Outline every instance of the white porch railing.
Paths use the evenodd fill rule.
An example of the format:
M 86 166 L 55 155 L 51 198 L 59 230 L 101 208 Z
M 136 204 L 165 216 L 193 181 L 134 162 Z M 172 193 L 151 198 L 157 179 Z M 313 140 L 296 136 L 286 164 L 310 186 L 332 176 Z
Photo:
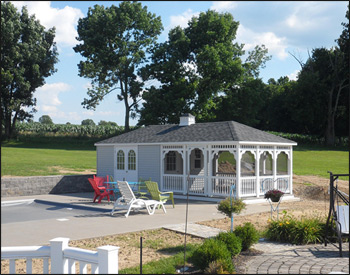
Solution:
M 286 193 L 291 193 L 290 176 L 288 175 L 278 175 L 274 181 L 274 176 L 259 176 L 259 186 L 257 191 L 257 178 L 256 176 L 242 177 L 240 179 L 240 183 L 237 184 L 236 175 L 232 174 L 220 174 L 220 176 L 212 176 L 207 178 L 203 176 L 190 176 L 189 187 L 189 194 L 193 195 L 212 196 L 221 196 L 226 197 L 230 195 L 231 187 L 233 185 L 239 186 L 241 197 L 257 197 L 257 193 L 258 191 L 258 196 L 263 196 L 267 190 L 274 189 L 278 189 Z M 163 175 L 163 191 L 169 191 L 180 192 L 184 194 L 187 192 L 187 177 L 182 175 Z
M 102 246 L 97 248 L 98 251 L 93 251 L 72 247 L 68 247 L 69 238 L 56 238 L 50 241 L 50 246 L 30 246 L 8 247 L 1 247 L 1 259 L 9 259 L 9 274 L 16 274 L 16 259 L 26 259 L 26 274 L 32 274 L 32 259 L 43 259 L 43 274 L 48 274 L 50 267 L 49 260 L 51 260 L 51 274 L 75 274 L 76 269 L 75 264 L 79 262 L 79 274 L 87 274 L 87 268 L 89 264 L 91 267 L 91 274 L 118 274 L 118 255 L 119 247 L 111 246 Z

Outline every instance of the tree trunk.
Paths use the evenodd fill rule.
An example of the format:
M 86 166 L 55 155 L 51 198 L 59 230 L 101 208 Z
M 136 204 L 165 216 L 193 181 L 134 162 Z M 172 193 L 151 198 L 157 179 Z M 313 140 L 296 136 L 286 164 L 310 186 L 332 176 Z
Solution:
M 328 105 L 327 124 L 326 128 L 325 139 L 326 145 L 330 146 L 334 146 L 335 139 L 334 122 L 333 108 L 332 104 L 333 94 L 333 89 L 331 89 L 331 90 L 329 93 Z

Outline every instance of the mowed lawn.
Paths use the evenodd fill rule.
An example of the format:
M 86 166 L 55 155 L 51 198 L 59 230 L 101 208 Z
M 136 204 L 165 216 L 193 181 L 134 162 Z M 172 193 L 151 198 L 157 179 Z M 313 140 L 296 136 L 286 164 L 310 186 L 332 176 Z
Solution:
M 96 172 L 96 151 L 93 145 L 88 149 L 84 148 L 79 148 L 75 151 L 72 145 L 68 149 L 56 148 L 52 149 L 40 148 L 25 148 L 22 143 L 21 147 L 1 147 L 1 176 L 28 176 L 69 174 L 73 174 L 87 170 L 94 173 Z M 349 173 L 349 152 L 344 150 L 332 150 L 321 148 L 312 148 L 297 146 L 293 152 L 293 173 L 299 175 L 314 175 L 329 178 L 328 171 L 338 174 L 342 174 Z
M 75 150 L 53 149 L 23 148 L 7 147 L 1 147 L 1 176 L 35 176 L 46 175 L 75 174 L 75 172 L 81 172 L 88 170 L 96 171 L 96 151 L 92 150 Z M 60 171 L 66 171 L 63 173 Z
M 323 177 L 329 178 L 329 173 L 326 172 L 329 171 L 335 174 L 349 174 L 349 152 L 345 150 L 341 151 L 322 149 L 309 149 L 306 147 L 302 148 L 296 148 L 293 152 L 293 173 L 297 175 L 315 175 Z

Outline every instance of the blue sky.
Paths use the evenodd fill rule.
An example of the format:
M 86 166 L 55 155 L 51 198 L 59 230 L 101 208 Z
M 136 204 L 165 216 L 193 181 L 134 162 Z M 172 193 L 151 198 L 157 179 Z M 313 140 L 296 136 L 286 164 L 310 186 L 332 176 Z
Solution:
M 230 12 L 240 24 L 238 29 L 236 42 L 245 44 L 244 50 L 249 51 L 257 45 L 264 44 L 268 49 L 272 59 L 266 63 L 266 68 L 261 69 L 260 75 L 266 83 L 268 79 L 286 76 L 295 80 L 300 67 L 299 63 L 292 57 L 291 53 L 305 62 L 312 49 L 322 47 L 329 48 L 336 45 L 335 41 L 340 35 L 343 29 L 340 23 L 345 22 L 345 17 L 348 1 L 342 1 L 141 1 L 142 4 L 147 6 L 149 11 L 161 17 L 164 30 L 157 41 L 161 42 L 165 41 L 169 30 L 178 25 L 186 27 L 188 20 L 202 12 L 213 9 L 219 12 Z M 86 16 L 88 9 L 96 4 L 106 6 L 119 5 L 119 1 L 14 1 L 13 3 L 19 10 L 25 4 L 30 14 L 34 14 L 46 28 L 56 27 L 56 40 L 59 53 L 59 62 L 55 65 L 58 71 L 46 79 L 46 84 L 38 89 L 34 95 L 37 99 L 37 113 L 33 116 L 36 122 L 43 115 L 49 115 L 55 123 L 65 123 L 80 124 L 83 119 L 93 119 L 96 124 L 101 120 L 113 121 L 120 125 L 124 125 L 124 103 L 117 100 L 115 93 L 107 96 L 97 107 L 95 111 L 85 109 L 81 104 L 86 95 L 90 80 L 79 77 L 77 65 L 82 59 L 80 54 L 74 52 L 73 47 L 79 42 L 75 40 L 78 19 Z M 138 120 L 130 120 L 130 125 L 135 125 Z

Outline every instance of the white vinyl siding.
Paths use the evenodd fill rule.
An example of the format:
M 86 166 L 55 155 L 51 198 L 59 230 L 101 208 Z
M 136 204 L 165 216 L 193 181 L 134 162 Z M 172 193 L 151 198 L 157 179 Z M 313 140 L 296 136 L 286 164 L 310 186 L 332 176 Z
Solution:
M 157 181 L 160 185 L 160 166 L 161 168 L 160 159 L 160 146 L 158 145 L 139 145 L 138 148 L 138 169 L 139 175 L 138 173 L 139 178 L 146 179 L 147 181 L 150 177 L 152 181 Z
M 115 175 L 114 174 L 114 146 L 97 146 L 97 176 Z

